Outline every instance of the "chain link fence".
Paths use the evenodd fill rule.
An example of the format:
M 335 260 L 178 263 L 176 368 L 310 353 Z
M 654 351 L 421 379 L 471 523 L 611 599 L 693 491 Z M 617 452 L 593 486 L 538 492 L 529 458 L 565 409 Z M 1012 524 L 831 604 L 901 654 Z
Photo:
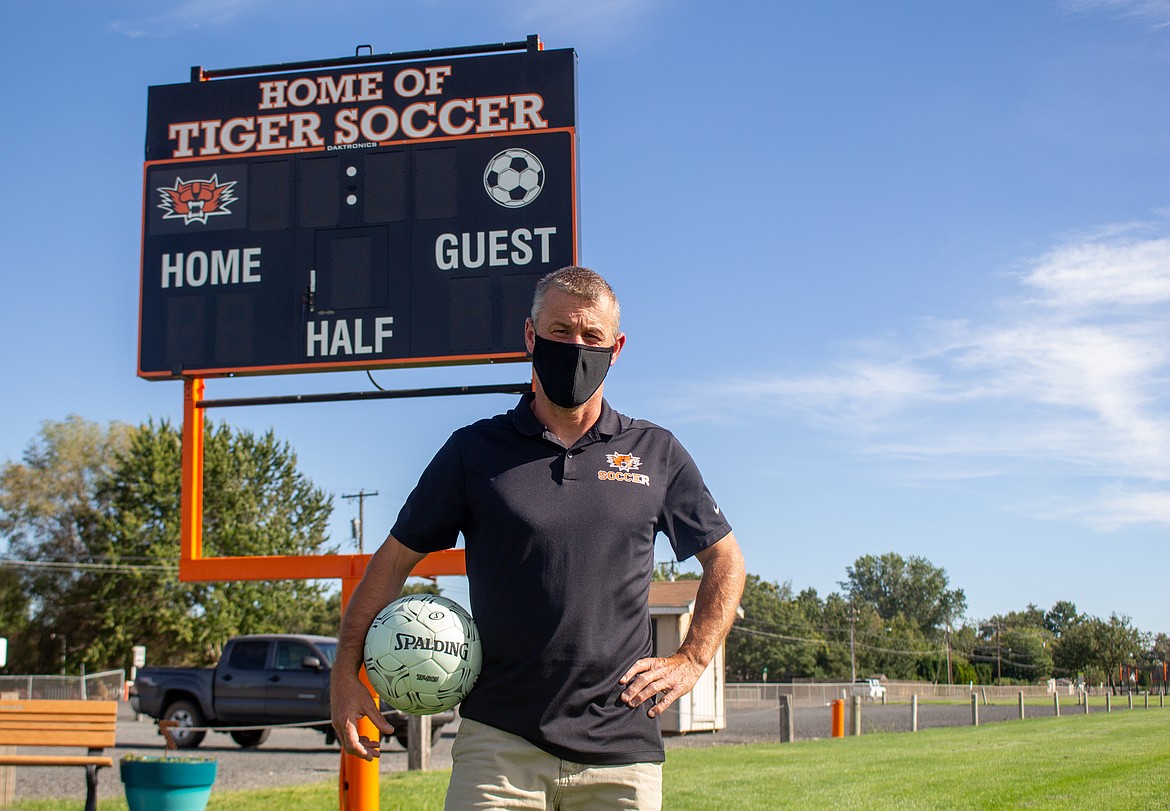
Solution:
M 123 700 L 126 678 L 125 670 L 112 670 L 80 676 L 38 675 L 0 675 L 0 696 L 17 699 L 86 700 Z
M 780 695 L 789 695 L 791 705 L 801 707 L 824 706 L 836 699 L 848 699 L 852 697 L 853 684 L 849 682 L 796 682 L 792 683 L 730 683 L 726 685 L 725 700 L 728 709 L 745 710 L 778 706 Z M 1021 692 L 1026 697 L 1043 697 L 1051 695 L 1051 689 L 1047 685 L 1007 686 L 981 685 L 947 685 L 916 681 L 881 681 L 886 690 L 884 702 L 895 703 L 909 703 L 912 696 L 917 695 L 919 699 L 968 700 L 973 693 L 979 695 L 982 701 L 999 701 L 1016 700 Z

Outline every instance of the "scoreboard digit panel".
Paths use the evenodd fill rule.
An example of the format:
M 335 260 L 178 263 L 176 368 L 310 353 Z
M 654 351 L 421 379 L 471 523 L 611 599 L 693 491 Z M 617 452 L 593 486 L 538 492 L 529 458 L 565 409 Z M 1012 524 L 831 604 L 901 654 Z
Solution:
M 141 279 L 139 376 L 154 379 L 523 360 L 522 326 L 536 280 L 547 271 L 576 262 L 578 238 L 575 97 L 576 56 L 571 50 L 532 52 L 390 64 L 152 87 L 149 92 Z

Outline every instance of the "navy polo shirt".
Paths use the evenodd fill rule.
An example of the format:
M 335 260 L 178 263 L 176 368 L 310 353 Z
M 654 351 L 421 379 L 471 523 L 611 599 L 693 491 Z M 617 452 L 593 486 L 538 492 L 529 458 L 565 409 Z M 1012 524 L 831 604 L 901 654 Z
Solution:
M 729 534 L 730 528 L 689 455 L 669 430 L 621 415 L 604 402 L 598 422 L 569 449 L 532 414 L 529 393 L 510 411 L 457 430 L 429 463 L 391 530 L 395 538 L 418 553 L 455 547 L 459 533 L 464 535 L 471 604 L 483 643 L 483 667 L 477 685 L 461 704 L 461 715 L 522 737 L 557 757 L 589 765 L 663 761 L 664 753 L 658 720 L 646 718 L 647 706 L 634 709 L 621 703 L 619 679 L 636 660 L 653 655 L 648 595 L 654 564 L 654 539 L 660 531 L 669 539 L 679 560 L 685 560 Z

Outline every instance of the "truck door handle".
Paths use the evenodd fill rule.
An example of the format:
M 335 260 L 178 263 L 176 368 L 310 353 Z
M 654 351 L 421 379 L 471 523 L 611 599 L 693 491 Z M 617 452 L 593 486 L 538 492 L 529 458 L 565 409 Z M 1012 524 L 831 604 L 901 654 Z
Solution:
M 281 677 L 278 675 L 274 675 L 269 678 L 269 682 L 275 683 L 280 681 Z
M 222 681 L 223 681 L 227 682 L 232 680 L 233 676 L 231 674 L 227 674 L 222 677 Z

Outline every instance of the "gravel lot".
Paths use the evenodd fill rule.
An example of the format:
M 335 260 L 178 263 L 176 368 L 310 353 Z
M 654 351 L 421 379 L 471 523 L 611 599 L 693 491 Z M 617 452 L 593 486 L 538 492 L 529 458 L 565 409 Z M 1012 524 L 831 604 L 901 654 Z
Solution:
M 325 745 L 323 734 L 303 729 L 276 729 L 262 748 L 242 751 L 226 733 L 210 733 L 196 753 L 216 757 L 219 763 L 214 792 L 337 780 L 340 749 Z M 716 746 L 778 741 L 779 715 L 777 708 L 728 707 L 728 727 L 716 733 L 698 732 L 666 738 L 667 749 Z M 66 797 L 81 801 L 85 796 L 84 772 L 80 767 L 58 768 L 20 767 L 16 769 L 16 799 L 39 797 Z M 154 723 L 147 717 L 137 721 L 128 705 L 121 705 L 116 748 L 110 753 L 116 762 L 123 754 L 161 754 L 164 748 Z M 864 704 L 862 710 L 862 733 L 910 731 L 911 712 L 908 704 Z M 970 705 L 919 705 L 918 729 L 971 724 Z M 827 706 L 795 709 L 796 740 L 826 737 L 830 735 L 830 711 Z M 444 727 L 442 737 L 432 750 L 432 766 L 437 769 L 449 767 L 455 724 Z M 116 767 L 99 771 L 99 799 L 119 798 L 124 796 Z M 380 763 L 383 771 L 401 771 L 407 768 L 407 752 L 392 740 L 386 746 Z M 1018 718 L 1018 707 L 1014 704 L 979 706 L 980 724 Z M 1052 716 L 1053 707 L 1027 706 L 1027 717 Z M 1079 707 L 1064 705 L 1062 714 L 1081 713 Z M 847 707 L 846 730 L 851 729 Z

